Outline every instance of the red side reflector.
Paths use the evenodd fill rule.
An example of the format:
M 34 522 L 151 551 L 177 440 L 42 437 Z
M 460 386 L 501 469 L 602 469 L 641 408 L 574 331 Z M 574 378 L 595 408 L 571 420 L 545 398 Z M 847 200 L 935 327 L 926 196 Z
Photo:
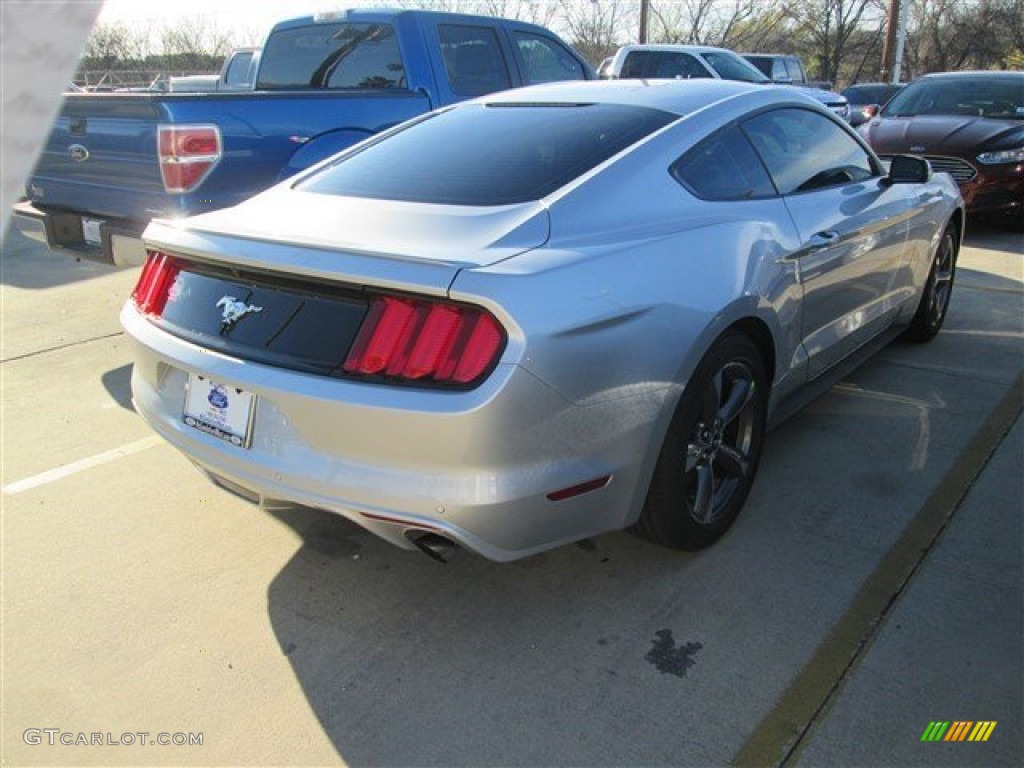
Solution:
M 547 498 L 552 501 L 561 501 L 587 493 L 607 486 L 611 479 L 611 475 L 609 475 L 556 491 L 547 494 Z

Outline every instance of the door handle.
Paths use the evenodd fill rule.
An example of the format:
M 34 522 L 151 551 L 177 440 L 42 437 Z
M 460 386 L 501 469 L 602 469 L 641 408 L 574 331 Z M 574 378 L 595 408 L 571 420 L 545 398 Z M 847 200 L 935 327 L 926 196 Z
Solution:
M 839 238 L 839 233 L 834 230 L 826 230 L 814 234 L 809 239 L 807 245 L 808 249 L 816 250 L 828 247 L 836 243 Z

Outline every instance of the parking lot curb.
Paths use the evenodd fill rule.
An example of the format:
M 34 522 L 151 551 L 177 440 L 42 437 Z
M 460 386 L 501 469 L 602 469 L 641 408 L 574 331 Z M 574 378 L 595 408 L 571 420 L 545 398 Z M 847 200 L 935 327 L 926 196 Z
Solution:
M 929 496 L 898 539 L 881 560 L 826 638 L 732 759 L 731 764 L 739 767 L 786 765 L 798 757 L 810 729 L 828 710 L 831 702 L 845 679 L 851 674 L 890 610 L 915 574 L 958 509 L 969 491 L 1024 409 L 1024 375 L 1020 375 Z

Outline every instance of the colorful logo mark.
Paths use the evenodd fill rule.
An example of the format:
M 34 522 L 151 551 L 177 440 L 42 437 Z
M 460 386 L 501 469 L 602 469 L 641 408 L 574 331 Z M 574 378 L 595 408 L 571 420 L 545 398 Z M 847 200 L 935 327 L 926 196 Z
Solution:
M 936 742 L 940 741 L 953 742 L 969 741 L 974 742 L 983 742 L 988 740 L 998 721 L 933 721 L 927 727 L 921 738 L 921 742 Z

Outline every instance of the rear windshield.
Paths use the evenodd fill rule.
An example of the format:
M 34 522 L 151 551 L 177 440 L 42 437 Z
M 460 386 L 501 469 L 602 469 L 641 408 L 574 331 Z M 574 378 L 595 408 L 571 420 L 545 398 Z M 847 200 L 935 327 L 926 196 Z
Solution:
M 257 89 L 333 88 L 338 89 L 367 88 L 405 88 L 406 84 L 403 63 L 393 28 L 389 24 L 351 23 L 311 24 L 274 32 L 269 38 L 262 54 Z
M 881 113 L 888 117 L 905 117 L 922 115 L 970 116 L 1003 119 L 1024 120 L 1024 73 L 1019 77 L 987 77 L 983 75 L 951 78 L 939 78 L 919 80 L 907 86 L 892 98 Z
M 539 200 L 679 117 L 670 113 L 643 107 L 600 104 L 492 105 L 472 104 L 438 114 L 332 164 L 298 185 L 305 191 L 334 195 L 451 205 L 496 206 Z

